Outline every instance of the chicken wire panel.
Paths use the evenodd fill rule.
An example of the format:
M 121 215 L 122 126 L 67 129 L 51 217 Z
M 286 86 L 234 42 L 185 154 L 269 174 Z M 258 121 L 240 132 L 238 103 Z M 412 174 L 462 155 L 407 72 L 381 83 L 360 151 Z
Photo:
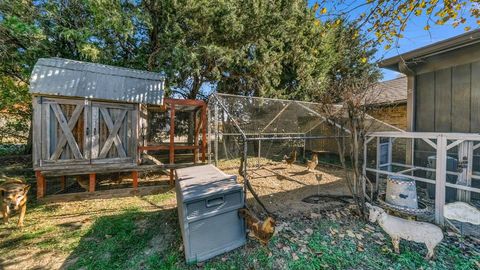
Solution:
M 272 134 L 284 136 L 288 136 L 294 134 L 304 134 L 323 118 L 317 113 L 309 109 L 306 102 L 253 97 L 237 96 L 222 94 L 216 94 L 214 99 L 209 103 L 210 111 L 215 110 L 215 106 L 220 106 L 218 121 L 221 121 L 220 125 L 224 132 L 240 133 L 242 132 L 247 135 Z M 234 125 L 238 124 L 238 128 Z M 317 104 L 318 108 L 321 105 Z
M 348 146 L 344 141 L 338 141 L 335 137 L 348 136 L 348 119 L 341 114 L 347 115 L 339 105 L 333 105 L 334 117 L 327 118 L 322 112 L 322 104 L 317 103 L 266 98 L 239 96 L 224 94 L 214 94 L 209 101 L 209 149 L 210 157 L 218 160 L 239 160 L 243 149 L 243 136 L 249 140 L 247 147 L 247 156 L 259 159 L 278 161 L 291 154 L 294 149 L 300 159 L 308 159 L 313 152 L 323 156 L 319 158 L 329 160 L 338 154 L 338 143 Z M 397 128 L 376 119 L 366 114 L 364 124 L 367 132 L 386 131 L 402 131 Z M 349 147 L 344 151 L 349 154 Z

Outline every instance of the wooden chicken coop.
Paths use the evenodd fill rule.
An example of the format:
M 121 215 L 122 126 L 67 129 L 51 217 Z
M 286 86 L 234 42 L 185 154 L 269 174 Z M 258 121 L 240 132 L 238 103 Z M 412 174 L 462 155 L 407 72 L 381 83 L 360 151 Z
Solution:
M 131 174 L 133 190 L 138 190 L 138 172 L 155 169 L 167 169 L 176 167 L 174 153 L 177 149 L 174 139 L 175 129 L 170 127 L 171 139 L 167 145 L 155 146 L 146 145 L 141 136 L 142 127 L 148 124 L 148 116 L 151 110 L 169 107 L 172 117 L 169 124 L 173 128 L 175 124 L 175 108 L 185 103 L 192 104 L 204 111 L 206 107 L 202 101 L 169 99 L 164 102 L 164 79 L 162 74 L 97 64 L 56 58 L 38 59 L 33 71 L 30 82 L 30 92 L 33 97 L 33 165 L 37 180 L 37 198 L 43 198 L 46 193 L 47 177 L 60 178 L 61 188 L 65 188 L 65 180 L 67 176 L 88 176 L 88 192 L 95 192 L 97 174 L 126 172 Z M 167 147 L 169 159 L 168 164 L 158 164 L 145 166 L 141 164 L 141 154 L 150 147 Z M 199 148 L 197 139 L 191 147 L 197 161 L 198 151 L 202 151 L 202 160 L 205 160 L 205 138 Z M 200 124 L 201 120 L 194 122 Z

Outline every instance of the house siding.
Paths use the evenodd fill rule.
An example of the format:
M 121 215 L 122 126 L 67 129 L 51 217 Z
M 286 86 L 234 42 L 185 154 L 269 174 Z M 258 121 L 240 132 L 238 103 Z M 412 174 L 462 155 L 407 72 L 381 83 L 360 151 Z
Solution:
M 416 76 L 415 117 L 415 131 L 424 132 L 471 132 L 476 133 L 480 132 L 480 60 L 476 62 L 460 65 L 420 74 Z

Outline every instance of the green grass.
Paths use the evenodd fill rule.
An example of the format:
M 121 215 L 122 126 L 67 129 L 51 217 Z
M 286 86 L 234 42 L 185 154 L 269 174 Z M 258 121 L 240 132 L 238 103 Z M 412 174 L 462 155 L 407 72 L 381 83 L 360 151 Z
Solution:
M 285 221 L 289 229 L 284 229 L 272 239 L 267 248 L 250 239 L 246 246 L 208 261 L 203 265 L 204 269 L 390 269 L 477 269 L 475 262 L 480 260 L 479 250 L 466 252 L 459 247 L 460 239 L 455 244 L 443 244 L 437 247 L 435 261 L 424 261 L 426 250 L 423 245 L 405 241 L 401 242 L 401 254 L 393 254 L 390 239 L 384 234 L 385 240 L 379 244 L 374 241 L 382 230 L 375 225 L 375 232 L 364 232 L 366 223 L 357 218 L 345 218 L 333 221 L 325 217 L 314 221 L 297 217 Z M 122 205 L 117 212 L 109 215 L 100 215 L 92 219 L 91 224 L 77 229 L 59 224 L 52 224 L 41 226 L 33 226 L 28 230 L 15 230 L 0 245 L 0 251 L 10 250 L 20 246 L 34 247 L 41 250 L 60 250 L 66 255 L 67 269 L 197 269 L 196 265 L 185 265 L 183 253 L 180 249 L 182 242 L 175 208 L 164 209 L 155 211 L 146 211 L 141 207 L 133 205 Z M 52 215 L 62 213 L 62 207 L 39 207 L 35 211 L 37 215 L 42 213 Z M 171 199 L 171 195 L 160 195 L 147 199 L 161 204 L 163 200 Z M 347 236 L 347 230 L 362 234 L 365 238 L 361 240 Z M 359 243 L 363 243 L 363 251 L 357 251 Z M 292 253 L 298 257 L 294 260 Z M 313 233 L 305 233 L 311 229 Z M 332 229 L 338 233 L 332 234 Z
M 24 264 L 19 265 L 13 264 L 14 269 L 41 268 L 46 269 L 64 267 L 68 269 L 198 269 L 196 265 L 185 264 L 181 238 L 175 205 L 175 193 L 171 191 L 157 195 L 41 205 L 32 200 L 29 204 L 24 228 L 16 228 L 16 217 L 12 218 L 9 224 L 0 225 L 0 269 L 8 268 L 1 264 L 23 252 L 33 254 L 22 259 Z M 278 225 L 287 225 L 264 247 L 252 240 L 248 240 L 245 246 L 207 261 L 203 265 L 203 269 L 227 270 L 234 269 L 438 269 L 478 269 L 477 263 L 480 259 L 480 247 L 473 248 L 467 245 L 465 239 L 446 236 L 442 244 L 437 247 L 435 261 L 424 261 L 426 250 L 425 245 L 404 241 L 400 243 L 401 254 L 393 254 L 391 242 L 387 235 L 382 234 L 385 240 L 379 242 L 380 228 L 374 224 L 375 232 L 365 231 L 366 223 L 362 220 L 351 215 L 333 220 L 325 212 L 320 219 L 313 220 L 293 214 L 293 217 L 279 221 Z M 365 238 L 361 240 L 347 236 L 347 231 L 362 234 Z M 40 264 L 48 259 L 56 266 Z M 357 250 L 360 243 L 364 244 L 362 250 Z

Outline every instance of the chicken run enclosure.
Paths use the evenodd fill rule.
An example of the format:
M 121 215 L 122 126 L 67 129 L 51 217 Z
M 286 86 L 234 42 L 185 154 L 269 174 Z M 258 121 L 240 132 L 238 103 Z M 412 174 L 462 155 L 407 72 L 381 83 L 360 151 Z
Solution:
M 295 155 L 294 163 L 301 165 L 310 161 L 315 153 L 320 163 L 338 164 L 338 154 L 337 140 L 345 144 L 343 137 L 347 136 L 349 131 L 343 127 L 344 121 L 333 122 L 322 114 L 322 105 L 318 103 L 288 100 L 243 96 L 216 93 L 211 96 L 208 105 L 209 162 L 222 167 L 239 168 L 239 173 L 246 178 L 246 185 L 248 185 L 248 178 L 253 169 L 261 168 L 279 174 L 274 170 L 269 169 L 265 166 L 281 163 L 286 158 Z M 368 129 L 374 131 L 401 131 L 390 125 L 367 116 L 366 123 Z
M 217 164 L 221 161 L 240 161 L 242 154 L 245 159 L 249 158 L 248 164 L 258 166 L 268 160 L 281 162 L 285 155 L 291 155 L 293 150 L 297 150 L 297 159 L 300 163 L 310 158 L 314 152 L 319 156 L 320 162 L 335 162 L 335 155 L 338 151 L 335 138 L 345 136 L 349 132 L 340 121 L 334 122 L 328 119 L 322 112 L 322 105 L 318 103 L 289 100 L 220 94 L 212 94 L 208 103 L 209 132 L 209 161 Z M 369 131 L 402 131 L 397 128 L 368 116 L 366 116 L 366 126 Z
M 321 104 L 308 102 L 221 94 L 213 94 L 208 103 L 209 162 L 223 168 L 238 169 L 239 174 L 245 179 L 245 189 L 249 188 L 249 178 L 253 179 L 261 169 L 299 183 L 302 175 L 323 174 L 324 167 L 311 172 L 307 171 L 306 165 L 315 153 L 318 157 L 319 163 L 338 165 L 338 142 L 344 145 L 347 159 L 349 151 L 347 140 L 350 131 L 345 128 L 346 118 L 336 117 L 335 123 L 323 114 Z M 444 224 L 444 207 L 455 202 L 467 203 L 476 207 L 480 206 L 479 195 L 480 179 L 478 171 L 479 164 L 480 134 L 406 132 L 367 115 L 365 119 L 366 136 L 361 157 L 363 166 L 362 174 L 365 178 L 363 189 L 367 199 L 381 204 L 385 195 L 388 177 L 406 177 L 415 181 L 419 207 L 425 216 L 418 215 L 417 218 Z M 291 158 L 295 152 L 294 162 L 298 169 L 288 172 L 288 166 L 280 164 Z M 478 225 L 464 226 L 455 221 L 451 221 L 465 231 L 478 231 Z M 305 167 L 305 172 L 299 173 L 301 166 Z

